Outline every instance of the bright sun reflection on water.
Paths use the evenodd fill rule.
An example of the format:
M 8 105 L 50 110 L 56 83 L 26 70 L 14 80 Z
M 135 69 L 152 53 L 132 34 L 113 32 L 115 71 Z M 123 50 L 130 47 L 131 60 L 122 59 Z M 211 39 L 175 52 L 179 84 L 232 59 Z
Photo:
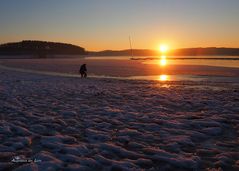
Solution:
M 159 81 L 168 81 L 169 80 L 169 76 L 167 75 L 160 75 L 159 77 Z
M 160 65 L 163 66 L 165 66 L 167 63 L 166 59 L 161 59 L 160 61 Z
M 160 65 L 163 66 L 167 65 L 167 61 L 166 56 L 161 56 L 161 58 L 159 62 Z

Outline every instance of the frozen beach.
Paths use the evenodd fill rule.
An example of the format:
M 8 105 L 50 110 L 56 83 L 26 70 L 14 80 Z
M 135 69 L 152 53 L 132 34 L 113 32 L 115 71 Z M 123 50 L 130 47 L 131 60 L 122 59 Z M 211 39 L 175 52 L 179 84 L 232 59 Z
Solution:
M 144 79 L 150 79 L 151 76 L 160 75 L 187 75 L 210 76 L 218 76 L 235 77 L 239 78 L 239 60 L 196 60 L 198 59 L 190 60 L 180 60 L 179 56 L 177 60 L 171 60 L 166 57 L 163 59 L 159 56 L 157 60 L 132 60 L 128 57 L 84 57 L 86 58 L 69 56 L 42 58 L 33 59 L 31 58 L 27 59 L 27 56 L 23 56 L 23 59 L 0 59 L 0 65 L 17 68 L 32 70 L 54 72 L 61 73 L 74 74 L 78 74 L 79 68 L 81 64 L 86 63 L 88 68 L 88 75 L 93 76 L 98 76 L 103 77 L 107 76 L 114 77 L 140 77 Z
M 82 79 L 73 77 L 53 76 L 0 69 L 0 170 L 14 170 L 18 171 L 33 170 L 100 170 L 104 171 L 133 170 L 148 170 L 152 171 L 161 170 L 239 170 L 239 83 L 196 81 L 171 81 L 165 82 L 153 81 L 106 79 L 92 78 Z

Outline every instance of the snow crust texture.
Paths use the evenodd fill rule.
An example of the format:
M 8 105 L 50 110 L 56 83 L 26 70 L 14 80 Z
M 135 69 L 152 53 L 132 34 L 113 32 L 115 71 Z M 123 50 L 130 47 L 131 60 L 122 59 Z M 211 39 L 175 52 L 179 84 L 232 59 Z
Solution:
M 25 73 L 18 73 L 11 71 L 0 70 L 0 170 L 14 170 L 18 171 L 35 170 L 95 170 L 99 171 L 144 170 L 155 171 L 180 170 L 239 170 L 239 85 L 230 83 L 194 82 L 169 82 L 120 80 L 108 79 L 87 79 L 56 77 Z M 25 158 L 36 159 L 41 162 L 19 163 L 10 162 L 14 156 Z

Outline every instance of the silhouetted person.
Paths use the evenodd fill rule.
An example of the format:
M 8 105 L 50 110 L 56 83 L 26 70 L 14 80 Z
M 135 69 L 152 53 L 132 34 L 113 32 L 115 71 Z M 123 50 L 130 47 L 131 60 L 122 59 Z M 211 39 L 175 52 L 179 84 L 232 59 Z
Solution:
M 87 76 L 87 71 L 86 64 L 82 64 L 84 65 L 81 65 L 79 72 L 80 72 L 82 79 L 83 77 L 86 78 Z

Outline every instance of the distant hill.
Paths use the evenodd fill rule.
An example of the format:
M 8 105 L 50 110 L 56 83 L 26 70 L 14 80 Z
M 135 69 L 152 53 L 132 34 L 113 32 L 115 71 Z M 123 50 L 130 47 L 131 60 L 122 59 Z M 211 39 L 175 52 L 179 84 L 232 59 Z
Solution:
M 205 55 L 212 56 L 239 56 L 239 48 L 222 48 L 210 47 L 208 48 L 187 48 L 171 50 L 167 55 L 172 56 L 201 56 Z M 131 56 L 131 50 L 129 49 L 125 50 L 120 50 L 118 51 L 108 50 L 96 52 L 89 52 L 89 55 L 100 56 Z M 133 49 L 133 55 L 136 56 L 157 56 L 161 53 L 155 50 L 141 49 Z
M 26 40 L 24 41 L 12 43 L 1 44 L 0 47 L 0 55 L 36 55 L 39 57 L 45 57 L 48 55 L 61 55 L 65 54 L 74 55 L 83 55 L 87 54 L 87 53 L 84 48 L 70 44 L 60 43 L 56 42 L 36 41 Z
M 98 56 L 130 56 L 131 54 L 131 50 L 127 49 L 128 50 L 117 50 L 119 51 L 111 50 L 107 50 L 96 52 L 89 52 L 89 55 Z M 154 50 L 142 49 L 133 49 L 132 52 L 133 50 L 133 55 L 136 56 L 154 56 L 159 54 L 160 53 Z
M 200 56 L 205 55 L 214 56 L 218 55 L 219 56 L 239 56 L 239 48 L 223 48 L 210 47 L 206 48 L 191 48 L 177 49 L 171 52 L 172 55 L 181 56 Z
M 49 55 L 79 55 L 102 56 L 131 56 L 131 49 L 121 50 L 107 50 L 95 52 L 91 51 L 87 51 L 82 47 L 70 44 L 55 42 L 40 41 L 28 40 L 24 40 L 24 41 L 12 43 L 0 44 L 0 55 L 33 55 L 37 57 L 43 58 Z M 210 56 L 208 55 L 215 56 L 239 56 L 239 48 L 222 48 L 210 47 L 208 48 L 187 48 L 171 50 L 167 55 L 170 56 Z M 133 49 L 133 56 L 159 56 L 160 54 L 157 50 L 141 49 Z

